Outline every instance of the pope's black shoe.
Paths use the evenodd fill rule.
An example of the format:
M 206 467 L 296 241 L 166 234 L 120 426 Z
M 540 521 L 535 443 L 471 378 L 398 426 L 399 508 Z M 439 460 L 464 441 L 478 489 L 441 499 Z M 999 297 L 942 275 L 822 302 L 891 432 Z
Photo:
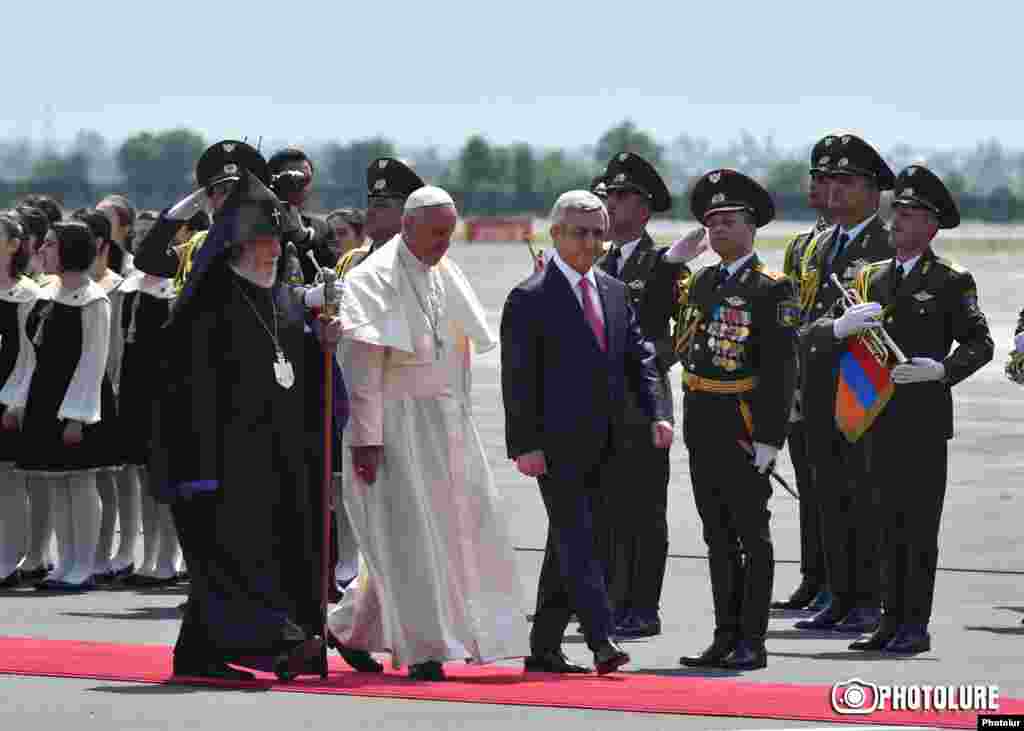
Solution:
M 221 661 L 213 661 L 180 663 L 175 659 L 173 667 L 173 676 L 199 677 L 233 681 L 250 681 L 255 679 L 255 674 L 234 668 Z
M 611 640 L 606 640 L 597 651 L 594 652 L 594 659 L 595 669 L 598 675 L 604 675 L 613 672 L 630 661 L 630 656 L 620 648 Z
M 767 654 L 763 642 L 754 642 L 746 640 L 739 640 L 734 651 L 722 660 L 721 667 L 726 669 L 739 670 L 751 670 L 765 668 L 767 664 Z
M 371 654 L 365 650 L 351 648 L 347 647 L 340 642 L 333 633 L 329 632 L 327 642 L 328 646 L 337 650 L 346 663 L 358 672 L 377 673 L 382 673 L 384 668 L 382 664 L 373 658 Z
M 561 651 L 549 651 L 544 653 L 532 655 L 524 659 L 524 671 L 529 672 L 540 672 L 564 674 L 588 674 L 591 670 L 583 666 L 571 663 Z
M 853 650 L 875 652 L 883 651 L 887 645 L 896 635 L 896 629 L 891 624 L 887 625 L 884 618 L 875 631 L 870 636 L 856 640 L 849 645 L 849 649 Z
M 416 664 L 409 666 L 408 675 L 410 679 L 422 681 L 444 681 L 446 677 L 441 663 L 436 661 L 428 661 Z
M 796 629 L 830 631 L 845 617 L 846 612 L 839 607 L 834 601 L 830 606 L 815 615 L 809 619 L 796 622 L 794 626 Z
M 783 601 L 772 602 L 770 606 L 773 609 L 795 610 L 805 608 L 815 599 L 821 588 L 820 583 L 812 580 L 805 576 L 798 587 L 794 591 L 788 599 Z
M 661 634 L 662 630 L 660 618 L 656 612 L 652 615 L 631 614 L 626 620 L 615 628 L 614 635 L 620 638 L 639 638 L 656 636 Z
M 712 644 L 698 656 L 684 656 L 680 658 L 680 664 L 689 667 L 720 667 L 724 658 L 731 654 L 736 647 L 737 641 L 736 636 L 730 633 L 716 633 Z
M 930 635 L 927 631 L 927 626 L 918 624 L 906 624 L 900 626 L 895 637 L 884 647 L 886 652 L 901 654 L 914 654 L 931 651 Z
M 35 569 L 22 572 L 22 577 L 24 582 L 30 584 L 42 581 L 55 568 L 53 564 L 48 564 Z
M 836 632 L 861 634 L 875 631 L 879 626 L 881 619 L 881 610 L 876 608 L 854 608 L 838 623 L 832 629 Z

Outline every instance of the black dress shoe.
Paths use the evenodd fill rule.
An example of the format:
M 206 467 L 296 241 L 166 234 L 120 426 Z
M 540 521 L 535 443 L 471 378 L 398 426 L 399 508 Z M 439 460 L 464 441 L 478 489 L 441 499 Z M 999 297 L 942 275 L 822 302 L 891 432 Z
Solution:
M 854 608 L 838 623 L 831 629 L 836 632 L 861 634 L 865 633 L 874 632 L 879 626 L 881 619 L 881 610 L 874 608 Z
M 173 676 L 180 676 L 208 678 L 233 681 L 250 681 L 255 680 L 255 674 L 234 668 L 221 661 L 210 661 L 195 663 L 180 663 L 175 660 L 173 668 Z
M 42 581 L 54 568 L 53 564 L 46 565 L 33 570 L 21 572 L 24 583 L 32 583 Z
M 722 661 L 721 667 L 734 670 L 751 670 L 765 668 L 767 664 L 767 654 L 763 643 L 740 640 L 737 644 L 735 650 Z
M 0 589 L 15 588 L 21 584 L 23 580 L 22 572 L 19 569 L 15 569 L 12 573 L 0 581 Z
M 823 610 L 809 619 L 796 622 L 794 626 L 796 629 L 807 630 L 832 630 L 848 613 L 833 602 L 827 609 Z
M 561 651 L 549 651 L 544 653 L 532 655 L 524 659 L 524 671 L 529 672 L 539 672 L 569 674 L 586 674 L 591 672 L 588 668 L 571 663 Z
M 317 635 L 296 644 L 286 651 L 277 656 L 273 666 L 275 675 L 283 682 L 289 682 L 301 673 L 308 672 L 313 660 L 319 658 L 324 646 L 323 640 Z
M 595 669 L 598 675 L 604 675 L 613 672 L 630 661 L 630 656 L 620 648 L 612 640 L 608 640 L 594 653 Z
M 735 649 L 737 642 L 735 635 L 728 633 L 716 633 L 713 643 L 698 656 L 684 656 L 680 658 L 680 664 L 689 667 L 720 667 L 723 660 Z
M 884 648 L 886 652 L 901 654 L 915 654 L 931 650 L 930 634 L 928 633 L 925 625 L 913 624 L 906 624 L 901 626 L 896 635 Z
M 770 606 L 773 609 L 785 609 L 789 610 L 802 609 L 814 600 L 821 587 L 820 583 L 804 577 L 799 585 L 788 599 L 783 601 L 772 602 Z
M 359 649 L 350 648 L 342 644 L 333 633 L 328 633 L 328 646 L 338 651 L 338 652 L 348 665 L 358 672 L 375 673 L 382 673 L 384 668 L 382 664 L 374 659 L 368 651 Z
M 421 681 L 444 681 L 446 677 L 441 663 L 436 661 L 426 661 L 426 662 L 415 664 L 409 667 L 408 675 L 410 679 Z
M 849 645 L 850 650 L 879 652 L 884 650 L 886 646 L 896 635 L 896 631 L 891 624 L 887 626 L 884 619 L 877 629 L 868 637 L 856 640 Z

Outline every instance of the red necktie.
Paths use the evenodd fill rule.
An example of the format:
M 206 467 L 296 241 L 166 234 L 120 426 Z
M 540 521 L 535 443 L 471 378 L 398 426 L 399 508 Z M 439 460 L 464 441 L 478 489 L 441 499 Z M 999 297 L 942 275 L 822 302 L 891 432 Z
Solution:
M 589 282 L 586 277 L 580 279 L 579 287 L 581 291 L 582 297 L 584 315 L 594 334 L 600 348 L 604 353 L 607 349 L 607 347 L 604 324 L 591 299 Z

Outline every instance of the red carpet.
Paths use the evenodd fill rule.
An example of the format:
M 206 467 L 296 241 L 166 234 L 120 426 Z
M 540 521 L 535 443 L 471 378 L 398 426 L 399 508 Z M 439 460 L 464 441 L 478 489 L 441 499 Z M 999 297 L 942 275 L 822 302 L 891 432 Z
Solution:
M 729 677 L 663 676 L 620 673 L 605 677 L 526 674 L 516 668 L 471 666 L 447 663 L 448 683 L 419 683 L 407 680 L 403 674 L 368 675 L 352 672 L 332 651 L 330 676 L 326 682 L 315 676 L 302 677 L 287 685 L 266 674 L 256 681 L 244 683 L 207 682 L 224 687 L 263 688 L 274 691 L 482 703 L 711 716 L 724 716 L 789 720 L 931 726 L 976 729 L 974 712 L 912 712 L 877 711 L 870 715 L 837 715 L 830 706 L 831 686 L 766 683 L 736 680 Z M 171 648 L 164 646 L 11 638 L 0 638 L 0 674 L 62 677 L 152 683 L 170 682 Z M 1024 713 L 1024 700 L 1000 698 L 1000 713 Z

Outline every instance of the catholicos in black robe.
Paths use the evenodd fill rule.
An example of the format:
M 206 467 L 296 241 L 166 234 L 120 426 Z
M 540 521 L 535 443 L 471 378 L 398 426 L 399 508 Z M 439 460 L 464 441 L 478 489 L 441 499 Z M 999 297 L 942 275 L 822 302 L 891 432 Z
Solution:
M 150 483 L 156 497 L 171 504 L 192 582 L 190 599 L 175 651 L 175 673 L 233 677 L 223 664 L 230 662 L 279 671 L 284 660 L 291 668 L 320 656 L 321 614 L 319 508 L 307 466 L 309 443 L 305 430 L 307 390 L 319 388 L 305 377 L 304 309 L 301 299 L 279 277 L 272 287 L 262 287 L 238 273 L 232 262 L 234 249 L 255 235 L 279 234 L 278 202 L 256 182 L 248 192 L 242 184 L 227 202 L 193 266 L 193 275 L 171 313 L 159 375 L 162 389 L 155 408 Z

